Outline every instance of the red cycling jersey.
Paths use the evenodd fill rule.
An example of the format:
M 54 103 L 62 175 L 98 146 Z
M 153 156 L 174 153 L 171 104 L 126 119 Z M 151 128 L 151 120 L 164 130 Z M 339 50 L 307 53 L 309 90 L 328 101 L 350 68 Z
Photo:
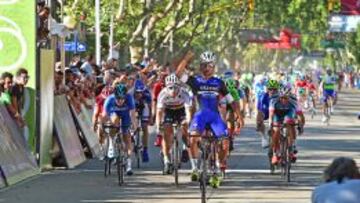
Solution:
M 103 110 L 103 106 L 106 99 L 113 91 L 113 88 L 110 86 L 104 86 L 100 94 L 95 97 L 95 102 L 97 107 L 98 105 L 99 111 L 100 112 L 104 111 Z
M 305 81 L 297 80 L 295 83 L 295 87 L 298 88 L 306 88 L 307 86 L 307 81 Z
M 316 87 L 314 83 L 308 82 L 307 87 L 307 89 L 311 92 L 312 92 L 316 91 Z
M 159 95 L 161 91 L 165 86 L 164 82 L 162 81 L 158 81 L 154 84 L 153 89 L 153 100 L 157 101 Z

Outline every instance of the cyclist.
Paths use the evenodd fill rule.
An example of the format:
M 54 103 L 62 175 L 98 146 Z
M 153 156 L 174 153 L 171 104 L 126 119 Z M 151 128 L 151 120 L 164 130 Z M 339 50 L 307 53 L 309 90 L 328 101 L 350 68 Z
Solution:
M 298 80 L 296 80 L 295 85 L 295 89 L 296 95 L 300 103 L 303 104 L 306 100 L 307 96 L 306 91 L 308 85 L 307 81 L 305 77 L 305 75 L 301 74 Z
M 99 138 L 99 142 L 101 145 L 102 146 L 104 144 L 105 138 L 101 129 L 102 128 L 98 128 L 98 124 L 99 120 L 102 120 L 101 115 L 104 109 L 104 104 L 107 97 L 113 93 L 113 87 L 109 85 L 105 85 L 102 89 L 100 93 L 95 98 L 95 103 L 93 117 L 92 116 L 93 130 L 98 133 Z
M 310 102 L 312 102 L 312 105 L 314 109 L 316 108 L 316 104 L 315 99 L 317 90 L 316 86 L 313 81 L 310 75 L 307 79 L 307 93 L 309 98 L 310 96 Z
M 131 126 L 135 129 L 137 128 L 135 105 L 133 97 L 127 93 L 127 87 L 123 84 L 119 84 L 114 88 L 114 93 L 109 96 L 105 101 L 104 106 L 104 110 L 101 117 L 105 118 L 110 117 L 111 122 L 116 126 L 120 125 L 125 145 L 125 149 L 127 152 L 127 157 L 128 155 L 127 161 L 126 172 L 128 176 L 133 174 L 131 165 L 132 145 L 131 140 L 131 136 L 129 130 Z
M 240 79 L 240 84 L 241 90 L 242 88 L 245 94 L 244 105 L 244 107 L 246 112 L 246 116 L 249 117 L 250 117 L 252 112 L 251 111 L 251 94 L 252 82 L 253 76 L 252 78 L 252 73 L 246 73 L 242 75 Z
M 233 149 L 233 141 L 235 134 L 239 134 L 240 130 L 239 126 L 235 126 L 235 115 L 233 109 L 232 109 L 230 104 L 226 104 L 226 116 L 223 117 L 226 118 L 230 141 L 229 144 L 229 150 L 232 151 Z M 237 81 L 233 79 L 233 75 L 232 71 L 226 71 L 223 76 L 228 92 L 230 93 L 236 102 L 239 102 L 239 107 L 241 106 L 240 101 L 242 95 L 243 97 L 241 90 L 239 91 L 237 87 L 238 86 Z M 242 116 L 241 114 L 241 119 L 242 125 L 244 125 L 244 121 Z
M 258 112 L 256 120 L 257 121 L 258 131 L 261 137 L 262 142 L 262 146 L 263 148 L 267 148 L 269 146 L 269 142 L 267 136 L 266 138 L 264 121 L 269 119 L 269 110 L 270 100 L 278 96 L 278 91 L 280 86 L 278 82 L 275 80 L 268 80 L 267 85 L 266 92 L 259 97 L 259 101 L 257 104 L 257 108 Z
M 156 119 L 156 114 L 157 110 L 156 108 L 157 104 L 157 100 L 159 95 L 161 91 L 165 86 L 165 79 L 168 74 L 167 71 L 161 71 L 159 75 L 159 79 L 158 81 L 154 83 L 152 91 L 152 117 L 152 121 L 155 121 Z M 154 145 L 158 147 L 160 147 L 162 144 L 162 136 L 159 134 L 157 134 Z
M 198 101 L 199 106 L 198 110 L 194 115 L 190 125 L 191 143 L 190 152 L 191 164 L 192 168 L 191 179 L 193 181 L 198 181 L 199 177 L 198 170 L 198 163 L 199 151 L 198 144 L 201 136 L 205 130 L 208 125 L 213 132 L 216 139 L 223 140 L 223 147 L 220 147 L 218 159 L 215 164 L 217 169 L 226 170 L 226 159 L 228 155 L 229 144 L 227 128 L 225 123 L 222 119 L 218 109 L 218 105 L 223 102 L 218 98 L 222 95 L 222 100 L 227 100 L 227 103 L 231 103 L 235 114 L 235 119 L 241 126 L 241 115 L 238 102 L 235 102 L 222 80 L 214 76 L 215 62 L 215 54 L 209 51 L 206 51 L 200 55 L 200 69 L 201 75 L 191 76 L 185 75 L 187 74 L 181 75 L 184 71 L 184 67 L 180 67 L 177 73 L 182 76 L 182 81 L 187 83 L 191 88 Z M 216 187 L 220 186 L 220 180 L 216 174 L 209 179 L 210 184 Z
M 164 138 L 162 144 L 162 149 L 164 165 L 164 172 L 171 174 L 171 167 L 173 163 L 170 162 L 170 152 L 172 147 L 173 141 L 173 131 L 172 124 L 176 123 L 181 124 L 182 136 L 184 142 L 188 147 L 188 127 L 191 119 L 191 115 L 192 99 L 190 94 L 188 90 L 180 85 L 180 81 L 175 74 L 171 74 L 165 78 L 165 83 L 166 87 L 162 89 L 159 95 L 157 103 L 157 112 L 156 119 L 157 133 L 158 135 L 163 121 L 164 127 Z M 183 150 L 182 155 L 182 161 L 186 162 L 188 158 L 187 150 Z
M 149 132 L 148 128 L 150 116 L 152 111 L 151 106 L 151 94 L 150 92 L 145 85 L 142 80 L 138 79 L 135 81 L 134 88 L 134 99 L 135 103 L 136 111 L 141 120 L 141 126 L 143 134 L 142 141 L 143 148 L 142 155 L 142 161 L 145 162 L 149 162 L 148 145 L 149 136 Z
M 327 68 L 326 71 L 326 75 L 322 79 L 320 83 L 320 93 L 321 91 L 323 95 L 323 99 L 322 100 L 324 104 L 323 107 L 323 116 L 322 120 L 324 123 L 327 119 L 326 114 L 325 114 L 329 99 L 332 104 L 332 108 L 330 109 L 331 113 L 332 113 L 334 109 L 334 105 L 336 105 L 337 99 L 336 87 L 335 87 L 337 83 L 337 79 L 330 68 Z
M 289 134 L 288 141 L 290 148 L 290 157 L 292 161 L 296 161 L 296 157 L 292 147 L 295 139 L 295 128 L 294 128 L 296 112 L 296 104 L 293 103 L 290 98 L 291 92 L 286 88 L 282 88 L 279 93 L 279 96 L 275 98 L 270 101 L 269 114 L 269 124 L 273 131 L 272 136 L 272 147 L 273 151 L 272 164 L 276 165 L 280 160 L 280 129 L 280 125 L 285 124 Z

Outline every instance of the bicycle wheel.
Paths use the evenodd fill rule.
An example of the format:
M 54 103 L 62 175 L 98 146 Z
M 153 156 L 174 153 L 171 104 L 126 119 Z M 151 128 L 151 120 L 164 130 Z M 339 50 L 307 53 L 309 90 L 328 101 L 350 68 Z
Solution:
M 104 176 L 107 177 L 110 173 L 111 164 L 111 160 L 109 159 L 107 155 L 109 148 L 109 137 L 110 139 L 109 135 L 106 135 L 106 141 L 105 139 L 106 143 L 105 151 L 104 154 L 105 152 L 104 165 Z
M 124 161 L 123 156 L 124 158 L 124 152 L 122 150 L 121 145 L 121 141 L 119 133 L 116 138 L 117 138 L 115 143 L 116 143 L 117 154 L 116 161 L 117 170 L 118 180 L 118 185 L 121 186 L 123 184 L 124 180 L 124 171 L 123 167 L 124 165 Z
M 268 130 L 269 146 L 267 155 L 268 155 L 269 166 L 270 174 L 274 174 L 275 170 L 275 165 L 272 164 L 273 151 L 272 146 L 272 130 Z
M 287 140 L 282 133 L 281 138 L 280 144 L 281 158 L 280 162 L 281 168 L 281 174 L 282 178 L 285 178 L 286 177 L 287 167 Z
M 176 136 L 175 135 L 173 150 L 173 166 L 175 182 L 175 185 L 178 186 L 178 177 L 179 161 L 179 155 L 178 144 L 179 144 Z M 176 133 L 175 131 L 174 133 Z
M 286 176 L 287 182 L 290 182 L 291 180 L 291 172 L 290 174 L 291 166 L 291 160 L 290 153 L 290 149 L 288 146 L 286 152 L 287 156 L 285 157 L 287 157 L 286 164 Z
M 140 141 L 141 139 L 141 135 L 140 131 L 141 133 L 140 127 L 138 131 L 137 130 L 136 142 L 136 146 L 137 150 L 135 151 L 137 151 L 136 155 L 137 161 L 137 167 L 139 170 L 140 166 L 140 155 L 142 152 Z

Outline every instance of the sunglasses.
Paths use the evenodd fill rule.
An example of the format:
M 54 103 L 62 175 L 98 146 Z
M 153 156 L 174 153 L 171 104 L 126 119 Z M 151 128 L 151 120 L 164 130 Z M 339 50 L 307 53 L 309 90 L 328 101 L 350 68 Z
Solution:
M 177 86 L 171 86 L 167 88 L 169 88 L 169 90 L 174 90 L 178 88 Z
M 272 88 L 267 89 L 270 91 L 276 91 L 278 89 Z
M 212 63 L 202 63 L 201 65 L 200 63 L 200 68 L 203 69 L 208 67 L 213 68 L 216 66 Z
M 116 97 L 117 102 L 118 101 L 122 101 L 125 100 L 125 97 Z

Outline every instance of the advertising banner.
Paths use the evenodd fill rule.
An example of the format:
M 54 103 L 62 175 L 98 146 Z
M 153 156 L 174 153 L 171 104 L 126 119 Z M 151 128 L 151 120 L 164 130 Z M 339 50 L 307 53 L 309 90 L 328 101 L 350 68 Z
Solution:
M 40 172 L 37 166 L 35 159 L 27 145 L 24 138 L 21 133 L 20 129 L 16 123 L 11 117 L 5 107 L 0 105 L 0 163 L 3 174 L 5 176 L 8 183 L 10 185 L 29 177 L 37 174 Z
M 69 106 L 67 99 L 63 94 L 59 96 L 55 96 L 54 101 L 54 121 L 55 125 L 56 133 L 58 139 L 65 158 L 66 162 L 68 168 L 73 168 L 78 165 L 84 162 L 86 159 L 77 131 Z
M 98 157 L 100 154 L 100 144 L 98 138 L 96 134 L 92 129 L 92 123 L 91 118 L 90 118 L 88 113 L 89 111 L 82 105 L 80 113 L 75 115 L 75 117 L 83 135 L 84 135 L 86 142 L 89 147 L 93 157 Z M 74 112 L 75 112 L 74 108 L 73 111 Z
M 52 163 L 50 151 L 52 147 L 53 131 L 54 92 L 54 72 L 55 56 L 55 52 L 52 50 L 41 49 L 40 54 L 40 107 L 41 105 L 40 114 L 40 168 L 50 168 Z
M 341 13 L 345 15 L 360 15 L 360 0 L 341 0 Z
M 28 141 L 33 152 L 35 151 L 35 123 L 36 125 L 35 118 L 35 82 L 36 78 L 35 74 L 36 56 L 36 1 L 32 0 L 0 0 L 0 74 L 5 71 L 8 71 L 14 73 L 21 67 L 27 69 L 30 77 L 25 92 L 25 98 L 22 113 L 25 118 L 27 124 L 23 131 L 24 135 Z

